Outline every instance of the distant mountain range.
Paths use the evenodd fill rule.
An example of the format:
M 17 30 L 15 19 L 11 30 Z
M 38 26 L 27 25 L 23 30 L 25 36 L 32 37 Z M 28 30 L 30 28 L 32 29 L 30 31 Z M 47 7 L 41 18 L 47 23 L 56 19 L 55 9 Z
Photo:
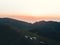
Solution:
M 56 43 L 57 45 L 60 45 L 60 22 L 55 22 L 55 21 L 39 21 L 39 22 L 36 22 L 34 24 L 30 24 L 31 23 L 23 22 L 23 21 L 19 21 L 15 19 L 11 19 L 11 18 L 0 18 L 0 24 L 7 25 L 11 26 L 12 28 L 14 28 L 15 31 L 17 28 L 18 30 L 23 30 L 23 32 L 27 33 L 27 32 L 30 32 L 39 35 L 40 38 L 42 36 L 42 38 L 39 39 L 42 39 L 43 40 L 44 39 L 46 42 L 48 42 L 49 44 L 50 45 L 50 42 L 52 43 Z M 55 42 L 51 41 L 54 40 Z M 28 33 L 29 35 L 30 33 Z M 51 45 L 53 45 L 53 44 L 51 44 Z M 27 31 L 27 32 L 24 31 Z M 30 34 L 33 35 L 33 34 Z M 46 38 L 48 38 L 46 39 Z M 8 27 L 7 28 L 8 28 Z M 23 34 L 22 34 L 23 35 Z M 47 40 L 48 39 L 48 40 Z M 51 39 L 51 40 L 50 39 Z M 49 41 L 50 40 L 50 41 Z

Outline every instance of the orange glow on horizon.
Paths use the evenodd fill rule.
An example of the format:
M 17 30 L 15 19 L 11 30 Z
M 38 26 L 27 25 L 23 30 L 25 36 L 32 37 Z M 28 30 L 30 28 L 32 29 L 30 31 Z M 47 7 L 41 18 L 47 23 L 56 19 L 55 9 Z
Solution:
M 56 21 L 60 21 L 60 16 L 57 16 L 55 13 L 55 17 L 53 14 L 49 15 L 51 14 L 47 15 L 42 16 L 44 15 L 37 16 L 27 15 L 18 15 L 14 14 L 16 15 L 11 14 L 13 15 L 9 14 L 11 15 L 6 14 L 8 15 L 4 14 L 6 15 L 0 14 L 0 17 L 6 17 L 15 19 L 25 21 L 31 23 L 35 23 L 33 22 L 45 20 L 47 21 L 48 20 L 52 21 L 50 20 Z
M 7 17 L 16 19 L 21 20 L 28 22 L 32 22 L 30 23 L 43 20 L 53 20 L 60 21 L 60 0 L 0 0 L 0 17 Z

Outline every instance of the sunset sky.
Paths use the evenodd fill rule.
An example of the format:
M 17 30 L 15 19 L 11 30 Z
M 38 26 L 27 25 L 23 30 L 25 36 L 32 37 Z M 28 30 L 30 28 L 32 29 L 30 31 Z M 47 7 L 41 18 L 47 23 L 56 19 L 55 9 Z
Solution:
M 0 17 L 7 17 L 16 19 L 28 22 L 33 22 L 38 21 L 41 20 L 39 21 L 44 20 L 49 20 L 60 21 L 60 0 L 0 0 Z

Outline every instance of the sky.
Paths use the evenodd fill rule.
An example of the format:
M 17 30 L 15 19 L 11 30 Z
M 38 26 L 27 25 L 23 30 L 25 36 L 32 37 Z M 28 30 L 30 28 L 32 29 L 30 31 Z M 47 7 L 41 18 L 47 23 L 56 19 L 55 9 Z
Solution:
M 14 18 L 20 20 L 21 20 L 29 22 L 33 22 L 41 20 L 53 20 L 60 21 L 60 0 L 0 0 L 0 17 L 5 17 Z

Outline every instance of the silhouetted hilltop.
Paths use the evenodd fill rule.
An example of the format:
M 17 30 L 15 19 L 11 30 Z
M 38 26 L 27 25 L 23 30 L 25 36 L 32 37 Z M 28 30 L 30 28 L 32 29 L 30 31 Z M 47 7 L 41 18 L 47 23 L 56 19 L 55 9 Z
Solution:
M 33 24 L 34 29 L 30 30 L 33 32 L 38 34 L 39 35 L 40 35 L 53 39 L 60 41 L 60 22 L 50 21 L 39 21 L 41 22 L 37 22 Z
M 23 21 L 19 21 L 15 19 L 7 18 L 0 18 L 0 23 L 9 25 L 14 27 L 19 28 L 23 30 L 27 30 L 31 28 L 31 24 Z

